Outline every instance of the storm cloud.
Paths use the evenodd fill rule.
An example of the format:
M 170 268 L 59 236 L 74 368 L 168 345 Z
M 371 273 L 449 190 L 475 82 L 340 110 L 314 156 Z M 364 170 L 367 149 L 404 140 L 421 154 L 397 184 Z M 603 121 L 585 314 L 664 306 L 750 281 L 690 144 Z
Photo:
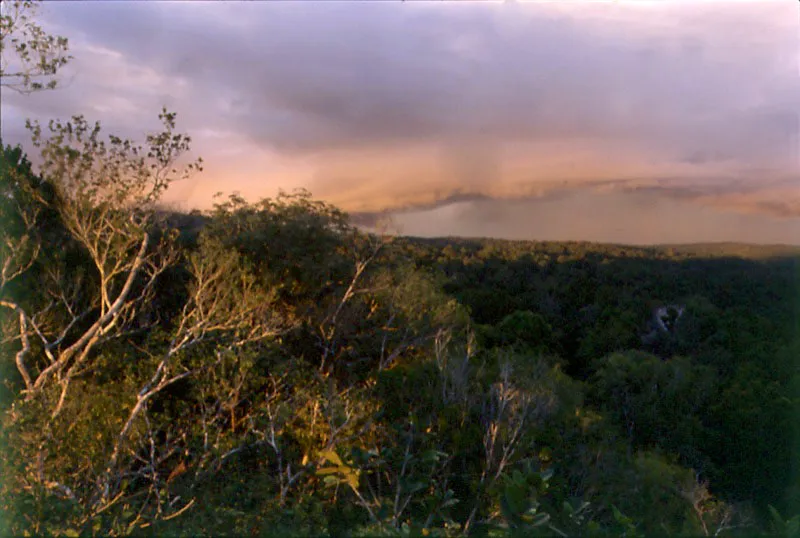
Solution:
M 45 26 L 71 38 L 76 58 L 64 90 L 32 96 L 3 95 L 3 141 L 23 141 L 22 118 L 85 114 L 127 134 L 148 129 L 163 103 L 175 110 L 208 164 L 205 176 L 174 190 L 173 196 L 191 205 L 208 206 L 212 192 L 235 190 L 252 197 L 273 195 L 279 188 L 302 187 L 365 218 L 388 211 L 412 212 L 456 203 L 480 205 L 566 196 L 570 192 L 594 192 L 598 202 L 627 194 L 630 205 L 655 196 L 716 209 L 787 219 L 800 218 L 798 161 L 800 90 L 797 4 L 777 1 L 748 2 L 569 2 L 565 3 L 263 2 L 242 3 L 122 2 L 45 4 Z

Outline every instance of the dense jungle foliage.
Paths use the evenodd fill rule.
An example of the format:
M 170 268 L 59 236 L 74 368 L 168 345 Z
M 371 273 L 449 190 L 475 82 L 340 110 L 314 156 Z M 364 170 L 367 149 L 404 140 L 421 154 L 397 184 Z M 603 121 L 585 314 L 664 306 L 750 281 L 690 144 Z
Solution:
M 800 524 L 798 283 L 800 249 L 717 245 L 651 247 L 491 240 L 394 238 L 358 231 L 341 211 L 300 191 L 253 203 L 231 195 L 207 213 L 178 214 L 157 209 L 159 194 L 181 173 L 171 169 L 190 141 L 173 133 L 174 115 L 163 112 L 165 132 L 148 138 L 149 151 L 110 136 L 107 145 L 83 118 L 51 126 L 49 139 L 32 127 L 44 163 L 37 173 L 19 148 L 4 147 L 1 164 L 2 272 L 2 535 L 331 535 L 495 536 L 796 535 Z

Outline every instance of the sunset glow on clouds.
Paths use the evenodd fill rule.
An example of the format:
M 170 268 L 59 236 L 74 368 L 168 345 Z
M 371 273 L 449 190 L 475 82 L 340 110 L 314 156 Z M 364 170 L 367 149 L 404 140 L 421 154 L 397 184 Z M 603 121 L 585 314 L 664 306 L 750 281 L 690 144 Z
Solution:
M 797 3 L 781 1 L 725 2 L 630 1 L 624 2 L 439 3 L 291 2 L 162 2 L 46 3 L 42 14 L 45 27 L 70 38 L 75 59 L 65 73 L 66 88 L 31 96 L 2 95 L 4 143 L 25 142 L 24 118 L 66 117 L 79 112 L 102 121 L 107 130 L 135 137 L 157 126 L 155 119 L 162 104 L 177 112 L 179 126 L 193 136 L 195 152 L 206 160 L 206 172 L 189 183 L 175 185 L 169 197 L 185 207 L 209 207 L 214 192 L 240 191 L 246 197 L 272 196 L 280 189 L 304 187 L 368 221 L 371 214 L 396 211 L 394 218 L 406 233 L 647 242 L 726 240 L 800 243 L 800 165 L 798 159 L 800 88 Z M 603 225 L 575 212 L 602 215 Z

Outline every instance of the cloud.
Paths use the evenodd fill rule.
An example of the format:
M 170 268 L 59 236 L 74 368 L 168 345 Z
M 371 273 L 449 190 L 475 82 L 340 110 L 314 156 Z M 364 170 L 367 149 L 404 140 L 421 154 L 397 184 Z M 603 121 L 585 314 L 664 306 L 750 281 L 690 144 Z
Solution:
M 104 118 L 109 125 L 134 131 L 166 104 L 178 109 L 180 124 L 191 132 L 208 165 L 205 177 L 177 192 L 193 204 L 206 206 L 212 192 L 235 189 L 251 197 L 274 194 L 278 188 L 301 186 L 369 220 L 369 214 L 449 205 L 458 200 L 542 200 L 573 191 L 638 192 L 711 206 L 793 217 L 800 214 L 791 197 L 796 195 L 800 93 L 798 63 L 797 5 L 776 0 L 753 3 L 513 3 L 509 4 L 349 3 L 206 3 L 126 2 L 46 4 L 46 22 L 72 38 L 75 49 L 74 82 L 59 93 L 4 99 L 4 138 L 22 136 L 13 123 L 26 116 L 64 116 L 80 110 Z

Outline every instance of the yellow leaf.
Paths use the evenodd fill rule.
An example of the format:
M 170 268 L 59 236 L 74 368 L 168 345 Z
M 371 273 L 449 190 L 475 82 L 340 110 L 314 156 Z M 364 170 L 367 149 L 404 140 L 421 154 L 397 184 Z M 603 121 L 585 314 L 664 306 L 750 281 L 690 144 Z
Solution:
M 359 485 L 359 479 L 358 474 L 354 473 L 347 473 L 347 474 L 346 478 L 348 483 L 353 490 L 357 489 Z
M 338 467 L 323 467 L 325 468 L 321 468 L 316 471 L 316 475 L 322 476 L 323 475 L 335 474 L 340 472 L 342 468 Z
M 320 455 L 326 460 L 338 466 L 344 466 L 343 462 L 335 451 L 331 450 L 321 451 Z

